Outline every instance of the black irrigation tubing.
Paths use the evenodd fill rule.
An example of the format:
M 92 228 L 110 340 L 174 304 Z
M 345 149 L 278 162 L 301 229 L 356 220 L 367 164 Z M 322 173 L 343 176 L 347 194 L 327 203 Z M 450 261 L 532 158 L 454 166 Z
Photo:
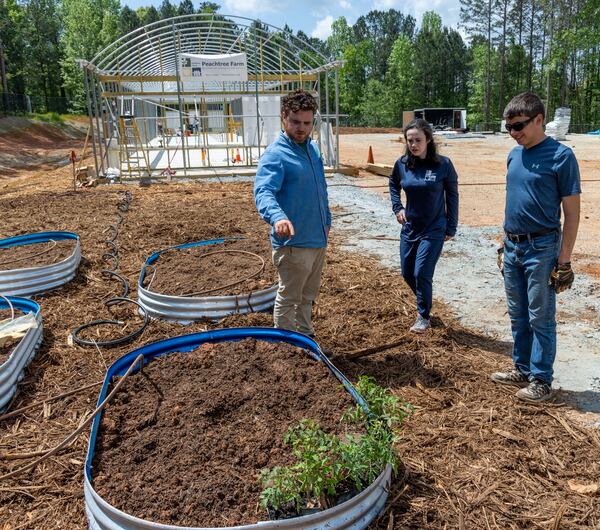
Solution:
M 129 293 L 129 285 L 127 280 L 117 272 L 119 265 L 118 247 L 115 242 L 118 236 L 118 228 L 122 223 L 124 219 L 123 213 L 128 212 L 132 198 L 131 192 L 126 191 L 123 199 L 117 206 L 117 213 L 118 219 L 116 225 L 111 224 L 104 232 L 110 231 L 112 232 L 105 244 L 111 249 L 102 255 L 102 259 L 112 264 L 112 268 L 102 269 L 101 274 L 105 277 L 118 279 L 122 286 L 123 291 L 120 297 L 113 297 L 105 301 L 105 306 L 110 314 L 113 306 L 125 303 L 135 304 L 142 315 L 144 320 L 140 327 L 127 335 L 114 339 L 103 341 L 89 340 L 78 337 L 82 331 L 90 328 L 107 325 L 114 326 L 124 326 L 124 321 L 112 319 L 98 319 L 75 328 L 70 334 L 77 345 L 94 347 L 98 346 L 107 347 L 112 347 L 128 343 L 141 335 L 149 323 L 150 319 L 146 310 L 137 302 L 126 297 Z
M 104 233 L 110 230 L 112 231 L 112 233 L 111 238 L 106 241 L 108 242 L 114 242 L 118 235 L 118 230 L 117 226 L 113 225 L 109 225 L 103 232 Z
M 102 257 L 105 261 L 113 261 L 113 265 L 111 269 L 105 269 L 111 272 L 112 272 L 116 271 L 119 267 L 119 260 L 118 256 L 112 253 L 108 252 L 103 254 Z
M 130 303 L 136 305 L 143 315 L 144 321 L 138 329 L 127 335 L 118 338 L 105 341 L 89 340 L 83 339 L 78 336 L 81 331 L 93 327 L 104 325 L 123 326 L 125 322 L 117 320 L 103 319 L 93 321 L 75 328 L 72 332 L 73 341 L 81 346 L 86 346 L 113 347 L 131 342 L 141 334 L 150 322 L 150 318 L 145 309 L 136 301 L 127 298 L 115 297 L 106 301 L 105 305 L 110 311 L 110 307 L 123 303 Z
M 104 269 L 100 271 L 102 275 L 109 278 L 114 277 L 118 279 L 121 283 L 123 287 L 123 292 L 120 297 L 125 299 L 129 293 L 129 285 L 127 281 L 124 277 L 117 273 L 108 269 Z

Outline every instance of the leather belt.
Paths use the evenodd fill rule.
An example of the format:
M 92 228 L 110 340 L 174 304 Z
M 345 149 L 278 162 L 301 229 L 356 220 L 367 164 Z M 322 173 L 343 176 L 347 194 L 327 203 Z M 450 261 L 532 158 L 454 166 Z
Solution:
M 553 232 L 557 232 L 557 229 L 552 229 L 549 228 L 535 232 L 528 233 L 522 234 L 516 234 L 505 232 L 507 238 L 512 242 L 518 243 L 530 240 Z

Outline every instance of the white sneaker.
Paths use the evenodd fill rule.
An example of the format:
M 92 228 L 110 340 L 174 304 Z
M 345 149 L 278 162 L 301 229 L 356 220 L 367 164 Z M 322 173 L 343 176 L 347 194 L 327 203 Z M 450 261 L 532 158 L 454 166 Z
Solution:
M 430 319 L 425 318 L 420 315 L 419 314 L 414 324 L 410 329 L 410 331 L 420 333 L 422 333 L 431 328 L 431 324 Z

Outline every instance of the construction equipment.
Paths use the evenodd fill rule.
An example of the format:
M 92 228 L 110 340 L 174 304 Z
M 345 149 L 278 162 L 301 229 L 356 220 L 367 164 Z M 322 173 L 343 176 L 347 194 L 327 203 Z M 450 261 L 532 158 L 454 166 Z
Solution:
M 141 139 L 139 129 L 136 122 L 135 117 L 129 114 L 125 114 L 119 117 L 120 145 L 120 165 L 121 173 L 126 172 L 130 179 L 136 176 L 141 179 L 145 177 L 151 177 L 151 170 L 148 156 Z

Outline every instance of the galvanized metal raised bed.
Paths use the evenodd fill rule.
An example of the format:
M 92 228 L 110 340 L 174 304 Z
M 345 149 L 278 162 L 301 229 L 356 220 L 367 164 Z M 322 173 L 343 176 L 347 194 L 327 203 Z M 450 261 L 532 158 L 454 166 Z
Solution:
M 229 239 L 216 239 L 189 243 L 160 250 L 149 257 L 141 271 L 138 284 L 138 300 L 150 317 L 177 322 L 184 324 L 203 319 L 218 320 L 232 314 L 240 314 L 267 310 L 273 306 L 278 288 L 277 283 L 267 289 L 237 295 L 196 297 L 190 296 L 177 296 L 157 293 L 143 287 L 143 283 L 148 273 L 148 268 L 158 260 L 163 252 L 175 249 L 185 249 L 199 246 L 219 244 L 223 243 Z
M 118 359 L 108 370 L 98 401 L 99 404 L 105 399 L 112 378 L 122 376 L 137 357 L 142 353 L 145 365 L 155 357 L 175 352 L 190 351 L 206 343 L 242 340 L 248 338 L 278 342 L 285 342 L 306 350 L 316 359 L 324 363 L 352 395 L 357 402 L 366 407 L 365 402 L 347 379 L 329 360 L 321 351 L 317 343 L 304 335 L 288 331 L 270 328 L 230 328 L 186 335 L 156 342 L 137 349 Z M 372 484 L 352 498 L 332 508 L 319 512 L 295 518 L 275 521 L 263 521 L 253 524 L 230 527 L 220 527 L 238 530 L 257 530 L 268 529 L 291 530 L 327 529 L 334 530 L 363 530 L 374 519 L 383 508 L 387 499 L 391 477 L 391 466 L 388 465 Z M 101 419 L 101 414 L 95 418 L 92 428 L 86 462 L 84 481 L 85 506 L 89 527 L 94 530 L 183 530 L 217 530 L 211 528 L 189 527 L 161 524 L 135 517 L 121 511 L 109 504 L 94 490 L 92 482 L 92 464 L 96 440 Z
M 7 407 L 16 392 L 17 384 L 22 378 L 24 373 L 25 368 L 33 358 L 37 349 L 42 341 L 43 330 L 42 329 L 42 318 L 39 305 L 33 301 L 28 299 L 15 297 L 7 297 L 13 308 L 25 314 L 33 312 L 38 323 L 38 327 L 29 329 L 21 340 L 15 347 L 6 361 L 0 364 L 0 411 L 4 411 Z M 8 303 L 4 298 L 0 298 L 0 309 L 7 309 L 10 307 Z
M 74 278 L 81 258 L 81 252 L 79 236 L 74 233 L 53 231 L 28 234 L 0 240 L 0 249 L 23 245 L 65 240 L 75 240 L 75 247 L 73 253 L 68 257 L 58 263 L 33 267 L 22 268 L 0 271 L 0 294 L 14 296 L 22 296 L 27 297 L 45 292 L 61 286 Z

